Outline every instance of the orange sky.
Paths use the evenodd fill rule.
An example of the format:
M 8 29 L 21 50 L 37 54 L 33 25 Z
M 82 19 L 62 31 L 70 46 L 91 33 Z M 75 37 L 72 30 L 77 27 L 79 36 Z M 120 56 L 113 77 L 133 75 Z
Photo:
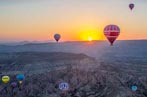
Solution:
M 54 34 L 57 33 L 61 34 L 62 38 L 61 37 L 62 41 L 75 41 L 92 39 L 93 40 L 101 40 L 105 39 L 103 32 L 104 27 L 109 24 L 115 24 L 119 26 L 121 30 L 121 33 L 118 39 L 122 40 L 141 39 L 147 39 L 147 31 L 146 27 L 147 23 L 147 13 L 145 13 L 145 10 L 147 10 L 147 3 L 145 0 L 137 1 L 133 2 L 136 4 L 134 10 L 131 12 L 128 7 L 129 2 L 125 0 L 118 0 L 120 1 L 112 0 L 105 0 L 101 1 L 97 0 L 62 0 L 64 1 L 58 0 L 44 0 L 40 1 L 38 0 L 34 1 L 24 0 L 17 2 L 15 2 L 19 0 L 14 0 L 14 2 L 7 0 L 7 3 L 5 0 L 1 0 L 0 3 L 0 41 L 25 41 L 23 40 L 31 41 L 35 41 L 54 40 L 53 37 Z

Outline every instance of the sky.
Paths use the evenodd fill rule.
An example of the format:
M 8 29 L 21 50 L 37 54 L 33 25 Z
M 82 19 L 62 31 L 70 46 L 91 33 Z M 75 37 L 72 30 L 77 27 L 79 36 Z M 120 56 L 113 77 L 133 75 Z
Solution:
M 121 30 L 118 40 L 126 40 L 143 39 L 147 39 L 147 0 L 0 0 L 0 41 L 39 41 L 54 40 L 53 35 L 57 33 L 61 34 L 61 41 L 72 41 L 95 40 L 105 40 L 105 36 L 103 34 L 103 30 L 105 26 L 110 24 L 114 24 L 119 26 Z M 128 6 L 131 2 L 135 4 L 135 8 L 131 11 Z

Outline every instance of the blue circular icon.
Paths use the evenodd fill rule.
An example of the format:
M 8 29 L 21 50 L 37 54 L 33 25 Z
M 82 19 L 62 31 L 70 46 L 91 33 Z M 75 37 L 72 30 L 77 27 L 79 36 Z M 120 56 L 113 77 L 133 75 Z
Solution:
M 137 91 L 137 87 L 138 86 L 134 85 L 131 87 L 132 91 Z
M 65 91 L 69 89 L 69 84 L 67 83 L 60 83 L 59 85 L 59 89 Z

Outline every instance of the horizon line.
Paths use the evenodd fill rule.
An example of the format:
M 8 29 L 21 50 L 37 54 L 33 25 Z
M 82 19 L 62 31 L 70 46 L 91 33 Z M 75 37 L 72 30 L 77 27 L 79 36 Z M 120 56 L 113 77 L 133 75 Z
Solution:
M 0 40 L 0 45 L 4 44 L 2 45 L 7 44 L 18 44 L 16 43 L 20 44 L 22 43 L 23 44 L 31 44 L 35 43 L 33 44 L 38 43 L 56 43 L 56 41 L 54 40 L 47 40 L 45 41 L 3 41 L 1 42 Z M 78 40 L 80 41 L 76 40 L 70 40 L 72 41 L 68 40 L 70 41 L 59 41 L 59 43 L 73 42 L 90 42 L 103 41 L 109 41 L 107 40 L 94 40 L 90 41 L 86 40 Z M 147 41 L 147 39 L 130 39 L 126 40 L 120 39 L 122 40 L 115 40 L 118 41 Z

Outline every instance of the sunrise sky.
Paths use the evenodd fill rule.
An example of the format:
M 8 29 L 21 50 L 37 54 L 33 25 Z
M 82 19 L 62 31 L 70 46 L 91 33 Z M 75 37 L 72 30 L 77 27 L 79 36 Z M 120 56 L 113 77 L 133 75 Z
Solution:
M 0 41 L 38 41 L 53 40 L 53 35 L 58 32 L 62 37 L 62 41 L 72 41 L 95 40 L 104 40 L 105 38 L 103 34 L 103 30 L 106 25 L 111 24 L 115 24 L 119 26 L 121 30 L 121 33 L 118 39 L 120 40 L 143 39 L 147 39 L 147 0 L 0 0 Z M 128 6 L 132 1 L 135 5 L 135 8 L 131 12 Z

